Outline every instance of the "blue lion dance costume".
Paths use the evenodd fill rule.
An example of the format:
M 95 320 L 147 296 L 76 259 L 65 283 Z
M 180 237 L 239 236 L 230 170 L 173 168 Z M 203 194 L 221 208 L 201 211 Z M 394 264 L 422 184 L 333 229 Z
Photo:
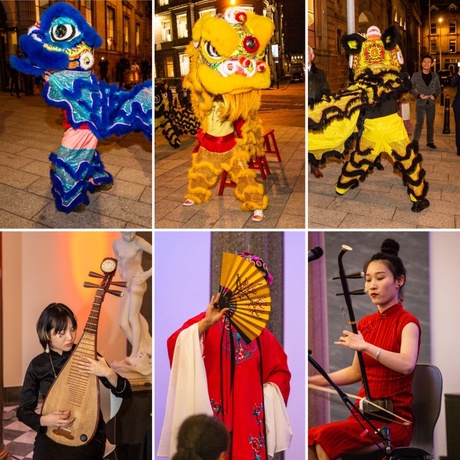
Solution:
M 115 85 L 111 85 L 99 80 L 90 70 L 94 63 L 93 49 L 102 46 L 102 39 L 95 30 L 86 21 L 77 9 L 65 3 L 56 3 L 49 7 L 41 17 L 41 21 L 30 28 L 27 35 L 21 36 L 19 42 L 23 57 L 12 56 L 10 60 L 12 66 L 20 72 L 44 78 L 45 82 L 42 95 L 47 103 L 62 109 L 65 117 L 64 125 L 67 129 L 58 152 L 50 155 L 51 166 L 52 191 L 58 210 L 68 213 L 72 211 L 82 212 L 90 202 L 87 193 L 110 188 L 113 181 L 112 175 L 106 171 L 96 149 L 98 141 L 113 135 L 121 135 L 140 130 L 150 141 L 152 137 L 152 94 L 151 81 L 136 86 L 130 91 L 121 90 Z

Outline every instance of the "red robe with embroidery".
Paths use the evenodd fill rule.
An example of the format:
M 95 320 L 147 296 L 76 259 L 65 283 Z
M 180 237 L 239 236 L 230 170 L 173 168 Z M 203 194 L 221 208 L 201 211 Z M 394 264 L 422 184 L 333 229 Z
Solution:
M 369 384 L 369 389 L 372 399 L 391 398 L 393 403 L 393 412 L 407 420 L 414 421 L 411 406 L 412 398 L 411 388 L 414 371 L 409 375 L 405 375 L 387 368 L 368 354 L 362 353 Z M 420 330 L 420 325 L 417 318 L 405 310 L 399 302 L 382 313 L 377 312 L 363 318 L 358 324 L 358 328 L 367 342 L 388 351 L 400 352 L 402 331 L 408 323 L 415 323 Z M 361 436 L 364 429 L 356 420 L 352 414 L 346 421 L 335 422 L 309 429 L 309 447 L 318 442 L 332 460 L 344 454 L 355 451 L 373 443 L 369 436 Z M 398 423 L 371 419 L 374 426 L 379 428 L 385 425 L 389 427 L 392 447 L 409 446 L 414 425 L 402 425 Z M 363 385 L 357 396 L 365 397 Z M 381 441 L 378 436 L 373 436 L 377 441 Z M 369 429 L 365 422 L 364 426 Z
M 227 428 L 231 432 L 232 442 L 229 460 L 266 460 L 263 402 L 263 384 L 270 382 L 277 385 L 286 403 L 289 395 L 290 374 L 287 363 L 287 356 L 273 335 L 267 329 L 263 330 L 259 338 L 254 340 L 248 345 L 244 342 L 234 328 L 229 329 L 225 316 L 203 334 L 203 359 L 205 365 L 210 402 L 215 415 L 224 422 Z M 167 343 L 170 362 L 172 362 L 177 337 L 181 331 L 198 322 L 205 317 L 205 312 L 188 321 L 168 339 Z M 232 353 L 234 357 L 234 367 L 231 363 Z M 230 329 L 232 338 L 233 347 L 230 338 Z

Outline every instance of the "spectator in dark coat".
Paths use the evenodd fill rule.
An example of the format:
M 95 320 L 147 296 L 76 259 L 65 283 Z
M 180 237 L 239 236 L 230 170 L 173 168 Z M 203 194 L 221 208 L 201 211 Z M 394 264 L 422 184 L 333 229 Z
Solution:
M 325 73 L 314 64 L 313 60 L 315 56 L 312 48 L 308 45 L 308 103 L 311 104 L 320 101 L 324 95 L 330 95 L 331 91 Z M 318 166 L 317 160 L 312 157 L 309 158 L 310 170 L 313 175 L 317 178 L 324 177 Z
M 452 103 L 452 106 L 454 113 L 456 129 L 456 143 L 457 155 L 460 155 L 460 67 L 459 65 L 457 74 L 454 77 L 451 82 L 451 86 L 456 87 L 457 91 Z

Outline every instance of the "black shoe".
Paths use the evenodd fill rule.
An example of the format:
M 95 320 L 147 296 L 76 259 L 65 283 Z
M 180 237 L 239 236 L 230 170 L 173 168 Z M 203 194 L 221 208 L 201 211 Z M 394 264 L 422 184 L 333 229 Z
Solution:
M 81 203 L 78 205 L 70 211 L 77 213 L 82 213 L 86 211 L 86 205 L 83 203 Z
M 113 183 L 102 183 L 100 184 L 95 186 L 95 190 L 96 192 L 107 191 L 111 189 L 113 185 Z
M 437 149 L 437 146 L 433 143 L 429 143 L 426 145 L 432 149 Z
M 429 207 L 430 203 L 427 199 L 423 199 L 421 200 L 417 200 L 417 201 L 413 203 L 413 205 L 411 209 L 414 212 L 420 212 Z

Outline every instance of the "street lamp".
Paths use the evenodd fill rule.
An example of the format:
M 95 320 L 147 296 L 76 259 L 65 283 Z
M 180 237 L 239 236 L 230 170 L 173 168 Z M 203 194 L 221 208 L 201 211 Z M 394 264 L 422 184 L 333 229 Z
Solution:
M 440 24 L 439 35 L 439 54 L 440 58 L 439 63 L 439 70 L 442 70 L 442 61 L 441 40 L 441 28 L 443 20 L 443 19 L 441 16 L 438 20 L 439 24 Z

